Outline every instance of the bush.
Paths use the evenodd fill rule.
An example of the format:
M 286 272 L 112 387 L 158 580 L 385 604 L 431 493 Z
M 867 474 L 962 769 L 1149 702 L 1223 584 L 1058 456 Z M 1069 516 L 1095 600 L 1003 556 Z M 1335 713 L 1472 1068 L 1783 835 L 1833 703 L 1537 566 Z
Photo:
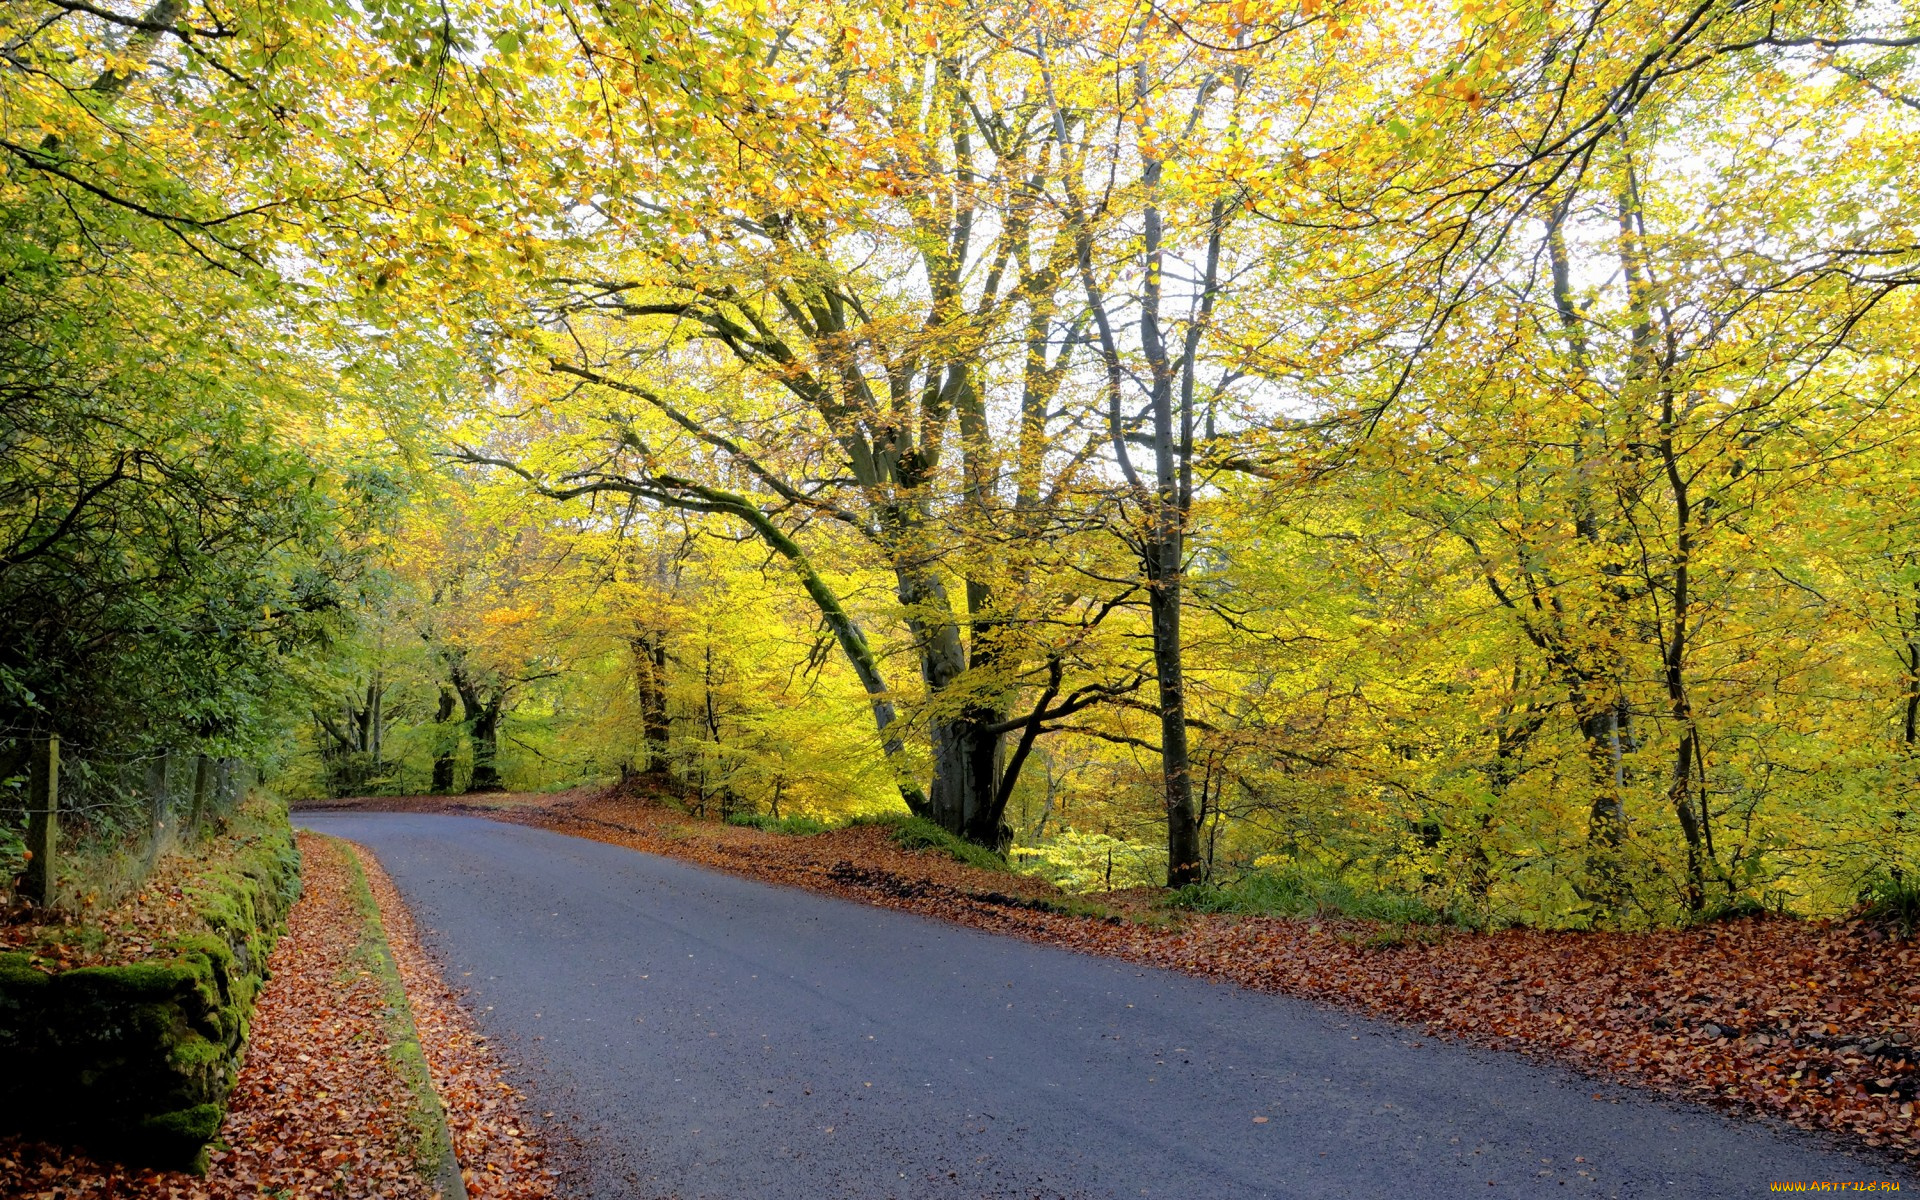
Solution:
M 1695 923 L 1702 924 L 1733 921 L 1765 917 L 1771 912 L 1762 900 L 1749 896 L 1736 896 L 1709 907 L 1700 914 Z
M 1863 919 L 1891 927 L 1904 936 L 1911 935 L 1920 925 L 1920 883 L 1889 873 L 1881 873 L 1868 880 L 1860 894 L 1862 909 L 1860 915 Z

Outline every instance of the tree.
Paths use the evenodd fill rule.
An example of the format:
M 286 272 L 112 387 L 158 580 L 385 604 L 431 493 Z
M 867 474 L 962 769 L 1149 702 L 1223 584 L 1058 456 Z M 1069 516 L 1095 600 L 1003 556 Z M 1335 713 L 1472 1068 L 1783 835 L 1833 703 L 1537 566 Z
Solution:
M 784 150 L 768 169 L 690 191 L 665 170 L 635 199 L 598 200 L 594 252 L 567 276 L 544 316 L 564 332 L 551 341 L 549 370 L 613 409 L 611 443 L 526 462 L 473 450 L 466 459 L 517 469 L 558 498 L 619 493 L 740 521 L 790 564 L 869 693 L 875 722 L 909 808 L 985 845 L 1002 845 L 1011 778 L 1003 741 L 1138 685 L 1131 680 L 1045 684 L 1059 664 L 1030 648 L 1031 629 L 1065 607 L 1094 619 L 1107 610 L 1046 579 L 1047 537 L 1072 536 L 1075 520 L 1063 508 L 1100 439 L 1058 444 L 1057 434 L 1084 425 L 1073 406 L 1054 410 L 1081 325 L 1063 304 L 1074 244 L 1049 225 L 1036 183 L 1060 170 L 1036 78 L 983 34 L 955 20 L 936 53 L 907 25 L 884 25 L 871 72 L 849 77 L 833 66 L 836 46 L 795 30 L 764 58 L 788 73 L 757 78 L 757 96 L 792 100 L 792 109 L 732 114 L 766 139 L 816 107 L 858 113 L 851 137 Z M 878 649 L 796 533 L 818 522 L 836 525 L 888 575 L 924 690 L 904 721 Z M 932 762 L 928 787 L 911 778 L 903 723 L 924 732 Z M 832 180 L 863 198 L 832 212 L 803 207 Z M 640 369 L 658 362 L 695 388 L 648 379 Z M 1013 700 L 1025 681 L 1041 702 L 1016 715 Z M 997 390 L 1009 398 L 1011 423 L 994 411 Z M 1010 336 L 1025 353 L 998 357 Z

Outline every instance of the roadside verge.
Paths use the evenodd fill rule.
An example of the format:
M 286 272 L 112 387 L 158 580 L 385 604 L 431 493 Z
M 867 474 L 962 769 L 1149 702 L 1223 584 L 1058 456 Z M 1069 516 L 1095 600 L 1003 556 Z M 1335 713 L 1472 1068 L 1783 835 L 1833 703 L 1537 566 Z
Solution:
M 1159 894 L 1138 891 L 1068 896 L 1035 877 L 981 869 L 937 850 L 909 851 L 882 827 L 851 827 L 811 836 L 786 836 L 699 820 L 654 799 L 614 792 L 542 806 L 521 803 L 488 816 L 685 859 L 727 871 L 1264 991 L 1300 996 L 1423 1029 L 1427 1034 L 1561 1062 L 1596 1077 L 1820 1131 L 1911 1165 L 1920 1153 L 1920 938 L 1899 938 L 1867 921 L 1755 918 L 1647 932 L 1413 929 L 1342 916 L 1272 917 L 1201 913 L 1165 907 Z
M 123 1166 L 61 1146 L 14 1137 L 0 1137 L 0 1199 L 60 1200 L 107 1195 L 129 1200 L 231 1200 L 272 1196 L 284 1200 L 426 1200 L 466 1195 L 476 1200 L 547 1200 L 554 1192 L 536 1146 L 517 1117 L 518 1096 L 505 1085 L 483 1044 L 456 1034 L 465 1015 L 435 974 L 429 987 L 417 983 L 419 955 L 403 908 L 375 899 L 392 892 L 376 863 L 363 868 L 354 848 L 336 839 L 300 833 L 303 890 L 271 959 L 271 976 L 259 995 L 245 1056 L 204 1175 Z M 455 1147 L 468 1170 L 454 1166 Z

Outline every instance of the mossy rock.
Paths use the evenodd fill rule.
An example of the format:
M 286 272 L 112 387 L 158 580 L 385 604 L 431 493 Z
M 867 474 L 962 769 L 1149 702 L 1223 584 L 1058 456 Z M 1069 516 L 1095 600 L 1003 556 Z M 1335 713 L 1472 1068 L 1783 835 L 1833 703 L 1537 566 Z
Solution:
M 134 1163 L 204 1170 L 206 1145 L 219 1131 L 270 952 L 299 888 L 299 861 L 283 806 L 261 800 L 236 813 L 230 842 L 185 889 L 202 930 L 174 941 L 162 956 L 136 963 L 45 972 L 34 967 L 26 953 L 0 955 L 0 1127 L 79 1142 Z

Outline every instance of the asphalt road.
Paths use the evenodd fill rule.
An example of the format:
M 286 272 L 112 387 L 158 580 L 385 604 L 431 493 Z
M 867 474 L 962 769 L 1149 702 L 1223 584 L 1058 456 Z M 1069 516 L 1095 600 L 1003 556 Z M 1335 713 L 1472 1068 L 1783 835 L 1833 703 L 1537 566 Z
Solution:
M 1450 1045 L 1320 1007 L 738 878 L 609 845 L 471 817 L 400 814 L 299 815 L 299 824 L 371 847 L 410 904 L 427 947 L 467 997 L 539 1111 L 552 1111 L 572 1196 L 741 1200 L 853 1197 L 1434 1197 L 1494 1195 L 1752 1197 L 1777 1180 L 1892 1180 L 1885 1165 L 1837 1151 L 1808 1136 L 1636 1095 L 1514 1057 Z

